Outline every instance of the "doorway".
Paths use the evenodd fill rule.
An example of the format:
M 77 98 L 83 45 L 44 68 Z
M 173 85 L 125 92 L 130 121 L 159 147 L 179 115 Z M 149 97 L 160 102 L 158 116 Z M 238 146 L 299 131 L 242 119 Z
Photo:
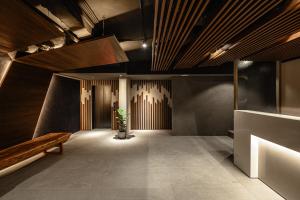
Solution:
M 93 98 L 93 129 L 98 128 L 112 128 L 112 121 L 111 123 L 112 118 L 111 105 L 112 100 L 111 85 L 96 85 L 98 86 L 93 86 L 92 90 Z

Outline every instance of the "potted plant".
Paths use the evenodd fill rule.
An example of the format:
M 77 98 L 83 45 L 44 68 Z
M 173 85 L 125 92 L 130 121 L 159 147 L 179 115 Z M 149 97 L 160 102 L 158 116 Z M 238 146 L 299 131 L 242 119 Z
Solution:
M 117 109 L 117 116 L 116 116 L 118 124 L 119 129 L 118 132 L 118 138 L 121 139 L 125 139 L 126 137 L 126 110 L 122 109 L 118 108 L 120 109 Z

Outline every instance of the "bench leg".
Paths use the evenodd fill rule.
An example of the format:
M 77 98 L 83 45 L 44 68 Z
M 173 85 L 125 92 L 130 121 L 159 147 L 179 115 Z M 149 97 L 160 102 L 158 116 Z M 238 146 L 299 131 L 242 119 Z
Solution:
M 58 153 L 57 151 L 53 152 L 50 152 L 46 150 L 44 150 L 44 153 L 49 154 L 63 154 L 63 143 L 59 143 L 57 146 L 59 149 Z
M 59 150 L 60 148 L 59 153 L 62 154 L 63 154 L 63 143 L 59 143 Z

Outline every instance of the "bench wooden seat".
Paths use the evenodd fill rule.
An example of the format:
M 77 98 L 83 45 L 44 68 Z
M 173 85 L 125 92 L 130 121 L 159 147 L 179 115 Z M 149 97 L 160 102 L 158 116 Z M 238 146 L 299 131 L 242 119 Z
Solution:
M 58 146 L 60 149 L 60 153 L 62 153 L 63 149 L 63 148 L 62 144 L 68 140 L 71 135 L 70 133 L 51 133 L 44 135 L 14 146 L 5 149 L 0 151 L 0 170 L 1 170 L 8 167 L 20 162 L 40 153 L 45 152 L 50 149 Z

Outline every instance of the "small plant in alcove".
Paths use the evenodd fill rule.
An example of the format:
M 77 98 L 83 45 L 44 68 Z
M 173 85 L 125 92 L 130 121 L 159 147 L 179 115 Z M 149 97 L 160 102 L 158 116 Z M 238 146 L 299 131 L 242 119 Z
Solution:
M 119 130 L 118 131 L 118 138 L 122 139 L 126 138 L 126 120 L 127 122 L 126 110 L 122 109 L 118 108 L 120 109 L 117 109 L 117 114 L 116 118 L 118 123 Z

